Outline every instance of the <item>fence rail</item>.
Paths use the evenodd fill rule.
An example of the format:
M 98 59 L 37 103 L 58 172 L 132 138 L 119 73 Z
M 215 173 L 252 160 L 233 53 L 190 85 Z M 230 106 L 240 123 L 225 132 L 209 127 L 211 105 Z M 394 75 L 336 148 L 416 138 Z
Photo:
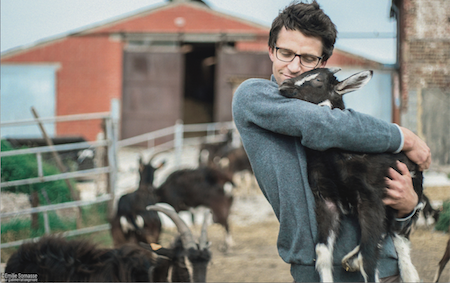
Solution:
M 100 196 L 93 200 L 77 201 L 70 202 L 25 209 L 20 211 L 2 213 L 1 219 L 21 215 L 31 214 L 41 212 L 46 213 L 49 211 L 77 207 L 114 200 L 117 171 L 117 151 L 121 148 L 129 146 L 133 146 L 147 142 L 147 148 L 151 148 L 155 151 L 161 150 L 174 149 L 176 165 L 180 163 L 183 146 L 190 145 L 197 145 L 203 142 L 215 142 L 223 139 L 223 136 L 217 135 L 217 131 L 226 130 L 235 130 L 234 122 L 224 122 L 195 124 L 183 125 L 182 121 L 177 121 L 175 125 L 151 132 L 126 139 L 117 141 L 116 137 L 118 121 L 114 121 L 109 113 L 97 113 L 47 118 L 40 118 L 39 122 L 56 122 L 93 119 L 104 119 L 107 133 L 106 140 L 40 147 L 34 148 L 13 150 L 0 153 L 0 157 L 4 157 L 27 154 L 36 154 L 38 161 L 38 167 L 39 176 L 35 178 L 3 182 L 0 184 L 0 188 L 7 187 L 81 177 L 99 174 L 109 174 L 109 181 L 111 188 L 110 193 Z M 41 154 L 56 151 L 61 151 L 77 149 L 95 148 L 98 147 L 107 147 L 109 166 L 92 169 L 73 172 L 69 172 L 47 176 L 42 176 Z M 97 226 L 78 229 L 61 233 L 64 236 L 69 236 L 78 235 L 111 229 L 109 224 L 105 224 Z M 9 126 L 31 124 L 38 123 L 34 120 L 25 120 L 23 121 L 1 123 L 0 126 Z M 25 239 L 12 242 L 0 244 L 0 248 L 18 246 L 24 242 L 34 239 Z M 155 146 L 155 139 L 172 135 L 174 139 L 162 144 Z M 206 136 L 194 138 L 184 138 L 184 133 L 205 132 Z

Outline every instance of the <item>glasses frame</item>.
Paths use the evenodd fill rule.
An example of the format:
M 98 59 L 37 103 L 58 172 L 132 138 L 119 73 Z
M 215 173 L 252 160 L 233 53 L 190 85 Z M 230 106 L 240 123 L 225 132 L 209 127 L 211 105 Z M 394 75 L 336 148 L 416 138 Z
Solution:
M 282 48 L 275 46 L 275 54 L 277 59 L 283 62 L 292 62 L 298 55 L 300 63 L 300 64 L 305 67 L 314 69 L 315 68 L 318 66 L 323 58 L 323 56 L 321 57 L 309 54 L 306 55 L 311 56 L 318 58 L 319 59 L 317 63 L 314 67 L 304 65 L 301 58 L 302 56 L 302 54 L 297 54 L 288 49 L 284 48 Z M 291 51 L 294 55 L 294 57 L 290 60 L 289 61 L 281 59 L 278 56 L 278 50 L 281 50 L 279 49 L 283 49 Z

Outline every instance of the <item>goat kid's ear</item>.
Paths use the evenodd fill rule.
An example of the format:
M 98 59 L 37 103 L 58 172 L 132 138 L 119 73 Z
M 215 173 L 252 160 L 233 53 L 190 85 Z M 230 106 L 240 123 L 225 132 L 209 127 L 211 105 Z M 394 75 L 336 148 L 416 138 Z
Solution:
M 334 88 L 336 93 L 337 93 L 342 96 L 343 95 L 350 92 L 355 91 L 361 88 L 367 84 L 369 82 L 373 75 L 373 71 L 371 70 L 369 71 L 365 71 L 357 73 L 338 83 Z

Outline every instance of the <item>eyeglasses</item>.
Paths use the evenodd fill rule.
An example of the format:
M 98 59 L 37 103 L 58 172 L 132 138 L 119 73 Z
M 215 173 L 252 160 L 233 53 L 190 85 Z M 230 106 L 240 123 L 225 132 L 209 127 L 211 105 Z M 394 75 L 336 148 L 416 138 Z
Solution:
M 277 59 L 284 62 L 291 62 L 296 58 L 294 57 L 298 56 L 300 60 L 300 64 L 304 66 L 309 68 L 313 68 L 317 67 L 323 57 L 313 56 L 315 55 L 303 54 L 297 54 L 288 49 L 280 48 L 275 46 Z

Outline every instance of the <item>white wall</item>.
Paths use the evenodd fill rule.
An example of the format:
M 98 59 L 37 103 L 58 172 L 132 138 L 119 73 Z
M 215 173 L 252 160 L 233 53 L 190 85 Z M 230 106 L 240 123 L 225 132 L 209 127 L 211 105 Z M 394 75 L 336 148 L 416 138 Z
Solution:
M 392 113 L 393 109 L 392 100 L 392 89 L 391 72 L 389 71 L 374 70 L 374 74 L 373 77 L 366 86 L 357 91 L 344 95 L 344 102 L 347 108 L 351 108 L 359 112 L 365 113 L 373 116 L 388 122 L 392 122 Z M 361 69 L 344 69 L 336 73 L 336 77 L 341 81 L 355 73 L 365 70 Z
M 56 116 L 55 110 L 56 106 L 55 98 L 56 92 L 56 72 L 57 66 L 53 65 L 14 65 L 2 64 L 1 69 L 1 122 L 7 122 L 34 118 L 31 111 L 33 105 L 40 117 L 51 117 Z M 1 138 L 12 137 L 16 138 L 25 137 L 43 137 L 37 125 L 27 125 L 25 126 L 1 127 Z M 43 125 L 50 137 L 55 135 L 55 127 L 54 123 L 46 123 Z

